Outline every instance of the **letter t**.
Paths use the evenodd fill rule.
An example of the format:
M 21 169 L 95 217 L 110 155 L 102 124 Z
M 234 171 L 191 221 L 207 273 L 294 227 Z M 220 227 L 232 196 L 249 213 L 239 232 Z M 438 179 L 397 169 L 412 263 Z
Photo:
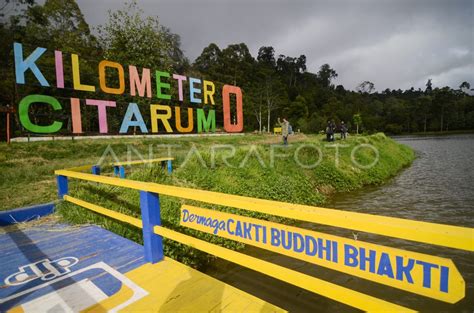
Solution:
M 100 133 L 108 133 L 107 116 L 106 111 L 106 107 L 116 107 L 116 102 L 114 101 L 94 100 L 92 99 L 86 99 L 86 103 L 87 105 L 91 105 L 98 106 L 98 110 L 99 128 Z

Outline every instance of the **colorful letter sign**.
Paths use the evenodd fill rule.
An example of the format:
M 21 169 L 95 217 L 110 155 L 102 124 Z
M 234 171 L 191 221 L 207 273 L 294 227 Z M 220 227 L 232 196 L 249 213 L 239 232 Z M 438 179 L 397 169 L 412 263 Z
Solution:
M 55 64 L 55 77 L 46 78 L 40 68 L 40 59 L 47 53 L 47 49 L 39 47 L 25 54 L 22 43 L 14 43 L 14 53 L 16 84 L 26 84 L 26 78 L 31 79 L 31 72 L 36 80 L 32 83 L 39 83 L 42 87 L 62 89 L 73 89 L 78 93 L 85 92 L 85 101 L 76 96 L 69 100 L 73 134 L 82 134 L 81 110 L 86 105 L 98 106 L 99 133 L 106 134 L 110 132 L 127 133 L 131 127 L 136 131 L 136 125 L 142 133 L 165 131 L 169 133 L 176 131 L 182 133 L 199 132 L 216 132 L 216 116 L 215 103 L 216 84 L 212 81 L 146 68 L 140 70 L 134 65 L 125 66 L 119 63 L 107 60 L 100 61 L 97 65 L 98 86 L 91 84 L 94 80 L 90 77 L 90 73 L 81 75 L 80 56 L 71 52 L 70 58 L 63 56 L 63 51 L 53 51 Z M 242 91 L 238 86 L 223 85 L 222 89 L 223 127 L 226 132 L 243 132 L 243 110 Z M 34 125 L 29 118 L 32 113 L 29 106 L 34 103 L 51 106 L 55 110 L 63 110 L 61 103 L 53 97 L 38 95 L 27 95 L 19 102 L 20 122 L 27 131 L 38 133 L 52 133 L 60 131 L 66 123 L 53 120 L 49 126 Z M 124 104 L 119 103 L 116 98 L 102 99 L 90 99 L 91 92 L 104 92 L 108 97 L 125 95 L 136 97 L 146 98 L 147 105 L 138 105 L 139 100 Z M 125 113 L 121 123 L 109 123 L 113 125 L 120 125 L 120 129 L 109 129 L 107 118 L 107 111 L 114 110 L 123 105 L 127 105 L 127 110 L 118 110 Z M 235 115 L 231 113 L 231 94 L 235 95 L 236 102 Z M 175 101 L 184 107 L 177 106 L 173 109 L 162 101 L 169 102 Z M 182 114 L 187 114 L 187 127 L 182 124 Z M 49 81 L 56 79 L 55 86 L 50 85 Z M 70 67 L 63 64 L 70 59 Z M 71 68 L 71 73 L 65 73 L 65 69 Z M 70 76 L 70 81 L 64 80 Z M 149 115 L 143 113 L 149 111 Z
M 181 209 L 180 225 L 282 254 L 311 263 L 424 296 L 450 303 L 454 303 L 465 297 L 465 282 L 456 267 L 451 260 L 434 256 L 374 244 L 284 225 L 217 211 L 183 205 Z

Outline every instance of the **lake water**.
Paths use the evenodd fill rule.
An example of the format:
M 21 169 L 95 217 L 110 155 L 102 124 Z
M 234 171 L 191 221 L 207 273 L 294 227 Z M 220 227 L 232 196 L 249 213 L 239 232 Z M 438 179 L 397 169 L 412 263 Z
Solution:
M 335 208 L 366 213 L 460 226 L 474 227 L 474 135 L 456 135 L 433 137 L 398 137 L 396 140 L 415 149 L 417 157 L 413 164 L 383 186 L 371 186 L 355 192 L 336 194 L 327 202 L 326 207 Z M 244 252 L 258 257 L 340 285 L 424 312 L 474 312 L 474 254 L 463 251 L 362 233 L 355 234 L 350 231 L 318 225 L 303 223 L 301 227 L 343 236 L 356 236 L 361 240 L 452 259 L 466 282 L 466 298 L 453 305 L 385 286 L 252 247 L 247 247 Z M 351 312 L 356 310 L 333 301 L 225 261 L 217 260 L 206 273 L 292 312 Z

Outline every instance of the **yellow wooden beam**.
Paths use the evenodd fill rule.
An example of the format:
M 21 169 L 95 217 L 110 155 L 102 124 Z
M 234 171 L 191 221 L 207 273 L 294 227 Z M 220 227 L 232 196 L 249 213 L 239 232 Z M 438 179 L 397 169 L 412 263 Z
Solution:
M 408 308 L 379 299 L 347 288 L 313 277 L 269 262 L 212 244 L 202 240 L 171 230 L 159 226 L 155 226 L 153 231 L 157 234 L 170 239 L 190 246 L 197 249 L 224 259 L 251 269 L 312 292 L 345 304 L 365 311 L 390 312 L 417 312 Z
M 171 157 L 166 157 L 165 158 L 161 158 L 142 160 L 128 161 L 120 162 L 116 162 L 111 164 L 114 166 L 123 166 L 130 165 L 143 164 L 150 163 L 161 162 L 171 160 L 171 161 L 175 159 Z
M 142 229 L 142 222 L 140 219 L 136 218 L 108 209 L 102 207 L 67 195 L 63 197 L 64 200 L 75 204 L 95 212 L 112 218 L 132 225 Z
M 414 241 L 470 251 L 474 252 L 474 229 L 470 228 L 402 219 L 326 208 L 267 200 L 201 190 L 167 185 L 101 176 L 64 170 L 57 170 L 54 174 L 95 182 L 150 192 L 154 192 L 159 194 L 241 209 L 289 218 L 304 221 L 349 229 Z
M 92 168 L 95 165 L 85 165 L 81 166 L 73 167 L 65 169 L 66 170 L 79 172 L 88 171 L 90 172 Z

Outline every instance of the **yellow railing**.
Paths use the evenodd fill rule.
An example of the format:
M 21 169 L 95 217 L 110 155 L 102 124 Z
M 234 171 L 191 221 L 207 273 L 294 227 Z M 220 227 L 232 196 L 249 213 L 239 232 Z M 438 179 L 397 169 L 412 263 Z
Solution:
M 119 162 L 115 162 L 111 164 L 114 166 L 121 166 L 132 165 L 145 164 L 162 162 L 167 161 L 172 161 L 175 159 L 171 157 L 165 157 L 163 158 L 148 159 L 142 160 L 125 161 Z
M 257 271 L 288 283 L 324 296 L 356 308 L 366 311 L 380 311 L 384 310 L 400 312 L 416 312 L 407 308 L 361 293 L 299 272 L 228 249 L 207 242 L 160 226 L 154 226 L 153 230 L 155 234 L 159 235 L 177 242 L 184 244 L 226 260 Z M 96 205 L 67 195 L 62 199 L 95 212 L 129 224 L 142 229 L 142 220 L 111 210 Z
M 145 258 L 150 262 L 157 262 L 163 257 L 161 237 L 165 237 L 273 277 L 356 308 L 367 311 L 410 311 L 409 309 L 323 280 L 252 257 L 248 256 L 160 226 L 160 211 L 158 195 L 164 195 L 262 213 L 314 223 L 338 227 L 469 251 L 474 251 L 474 229 L 381 216 L 287 203 L 174 186 L 96 175 L 67 170 L 57 170 L 59 196 L 67 201 L 101 214 L 144 229 Z M 331 263 L 323 258 L 312 263 L 321 265 L 384 284 L 390 285 L 390 278 L 395 282 L 393 287 L 403 289 L 404 284 L 399 283 L 399 272 L 390 276 L 390 271 L 382 266 L 383 253 L 393 253 L 388 259 L 396 262 L 402 278 L 423 281 L 423 285 L 412 287 L 407 282 L 407 291 L 416 293 L 447 302 L 453 303 L 464 297 L 465 287 L 464 282 L 451 260 L 396 249 L 353 241 L 339 237 L 326 235 L 326 247 L 321 246 L 328 254 L 330 242 L 341 241 L 341 247 L 333 249 L 333 256 L 341 253 L 342 246 L 357 249 L 370 250 L 380 254 L 378 273 L 374 273 L 367 267 L 367 275 L 361 272 L 361 268 L 354 268 L 354 274 L 349 271 L 352 265 Z M 139 190 L 142 213 L 142 220 L 125 215 L 73 197 L 68 194 L 68 178 L 72 178 L 115 186 Z M 218 222 L 234 220 L 240 216 L 215 211 L 195 208 L 200 215 L 207 214 Z M 432 290 L 427 290 L 425 278 L 421 277 L 428 266 L 439 269 L 439 277 L 433 277 Z M 217 228 L 207 230 L 204 224 L 194 225 L 184 223 L 183 210 L 188 210 L 194 207 L 185 206 L 181 209 L 182 225 L 222 236 L 217 232 Z M 287 231 L 298 229 L 263 221 L 261 227 L 268 227 L 268 233 L 279 227 Z M 411 262 L 419 262 L 419 270 L 408 271 Z M 282 253 L 269 245 L 265 246 L 261 242 L 255 246 Z M 252 244 L 248 239 L 233 238 L 227 234 L 226 238 Z M 242 217 L 242 223 L 255 223 L 253 219 Z M 251 232 L 254 237 L 258 229 Z M 287 254 L 298 259 L 298 255 Z M 308 231 L 301 230 L 308 237 Z M 314 232 L 315 236 L 324 234 Z M 305 260 L 304 254 L 300 259 Z
M 65 170 L 56 170 L 55 175 L 64 176 L 121 187 L 145 191 L 170 196 L 251 211 L 314 223 L 327 225 L 414 241 L 470 251 L 474 252 L 474 229 L 462 227 L 381 216 L 296 204 L 246 197 L 196 189 L 123 179 L 76 172 Z

